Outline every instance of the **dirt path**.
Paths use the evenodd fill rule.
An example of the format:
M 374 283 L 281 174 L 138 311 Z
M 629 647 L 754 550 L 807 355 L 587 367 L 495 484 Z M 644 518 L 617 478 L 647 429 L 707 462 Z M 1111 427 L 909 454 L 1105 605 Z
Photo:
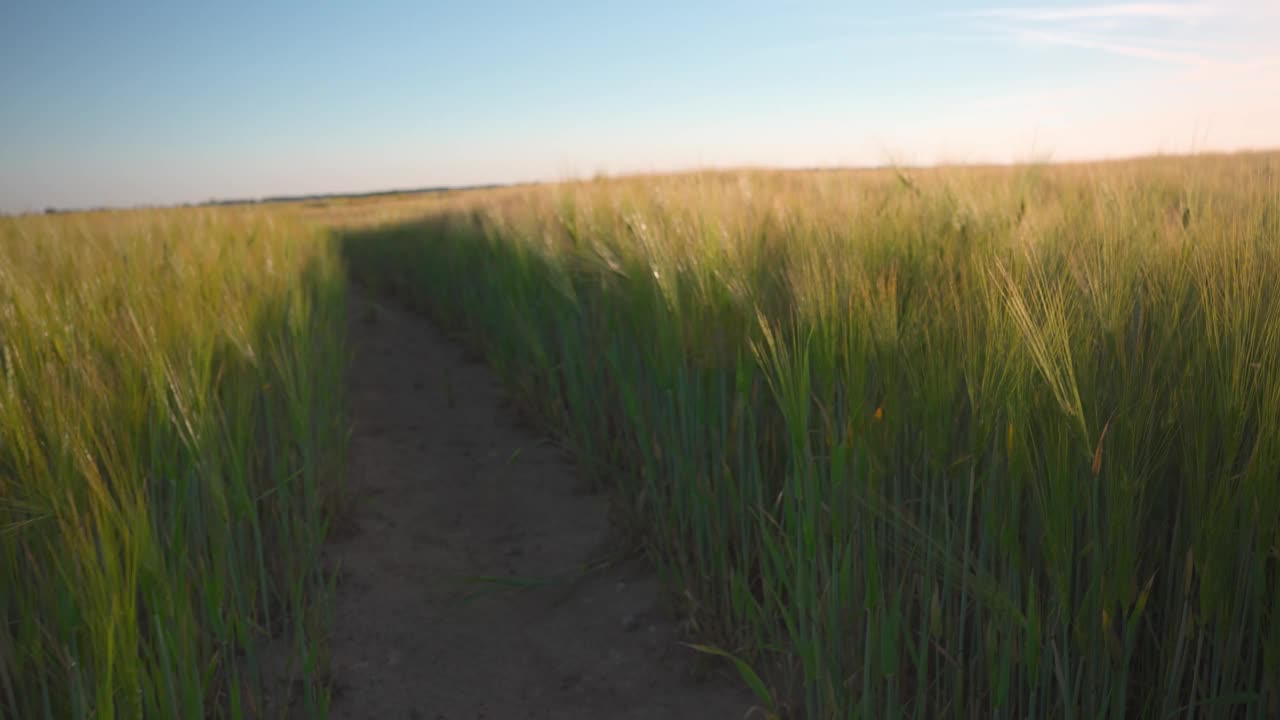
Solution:
M 564 575 L 596 557 L 607 534 L 607 500 L 584 492 L 558 450 L 518 424 L 501 405 L 502 393 L 487 367 L 464 360 L 463 352 L 426 322 L 352 289 L 350 329 L 356 352 L 350 378 L 354 433 L 349 456 L 352 496 L 348 527 L 336 533 L 327 553 L 341 564 L 333 642 L 334 718 L 416 718 L 448 720 L 527 718 L 742 718 L 753 703 L 728 678 L 694 681 L 695 653 L 677 644 L 677 630 L 657 608 L 658 588 L 652 572 L 635 562 L 593 573 L 576 583 L 559 582 L 532 589 L 491 593 L 463 603 L 463 595 L 477 588 L 459 580 L 479 576 L 544 578 Z

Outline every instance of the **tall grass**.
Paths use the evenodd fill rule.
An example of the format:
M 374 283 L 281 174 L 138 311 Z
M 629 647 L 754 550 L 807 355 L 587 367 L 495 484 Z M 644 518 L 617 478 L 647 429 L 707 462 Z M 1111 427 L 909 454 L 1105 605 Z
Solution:
M 322 234 L 279 217 L 235 210 L 185 210 L 0 219 L 0 718 L 267 716 L 264 694 L 286 695 L 274 677 L 286 666 L 302 682 L 304 709 L 313 716 L 324 713 L 321 643 L 328 593 L 318 556 L 325 525 L 323 500 L 342 466 L 343 283 L 337 256 Z
M 766 700 L 791 715 L 815 717 L 1273 717 L 1280 713 L 1280 182 L 1280 156 L 1252 155 L 1067 167 L 851 173 L 736 173 L 609 181 L 461 197 L 419 223 L 348 233 L 344 249 L 355 274 L 416 304 L 469 335 L 533 411 L 561 433 L 587 465 L 612 478 L 699 634 L 764 672 Z

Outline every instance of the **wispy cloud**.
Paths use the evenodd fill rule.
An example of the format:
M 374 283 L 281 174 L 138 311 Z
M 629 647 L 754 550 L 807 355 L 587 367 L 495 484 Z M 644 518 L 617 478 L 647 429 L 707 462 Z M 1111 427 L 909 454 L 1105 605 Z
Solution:
M 1021 40 L 1032 43 L 1097 50 L 1121 56 L 1151 60 L 1194 67 L 1205 67 L 1219 64 L 1219 62 L 1208 56 L 1196 52 L 1173 50 L 1160 47 L 1155 43 L 1125 42 L 1112 39 L 1068 32 L 1046 31 L 1020 28 L 1011 30 Z
M 1123 19 L 1195 20 L 1216 16 L 1219 10 L 1207 4 L 1159 3 L 1128 3 L 1069 7 L 991 8 L 975 10 L 956 14 L 964 17 L 1034 22 L 1055 22 L 1081 20 Z
M 1211 5 L 1205 2 L 1115 3 L 1045 7 L 987 7 L 949 15 L 970 19 L 980 31 L 991 32 L 1028 44 L 1077 48 L 1197 70 L 1227 70 L 1268 68 L 1275 64 L 1276 57 L 1268 47 L 1244 41 L 1250 30 L 1268 22 L 1264 4 L 1255 6 L 1254 0 L 1234 0 Z

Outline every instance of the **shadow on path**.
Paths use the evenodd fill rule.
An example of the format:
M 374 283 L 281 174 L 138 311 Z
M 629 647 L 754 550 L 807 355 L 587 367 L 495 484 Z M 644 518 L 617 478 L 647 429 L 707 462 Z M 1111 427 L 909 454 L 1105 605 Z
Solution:
M 551 443 L 520 426 L 503 405 L 503 393 L 487 368 L 473 362 L 426 321 L 351 288 L 349 333 L 355 352 L 349 380 L 353 429 L 349 459 L 349 504 L 327 550 L 340 567 L 332 657 L 334 718 L 422 718 L 433 720 L 544 718 L 743 718 L 753 702 L 727 675 L 695 680 L 705 663 L 679 643 L 678 629 L 660 606 L 658 583 L 651 569 L 639 561 L 618 562 L 586 575 L 574 571 L 607 558 L 607 498 L 583 492 L 572 467 Z M 498 582 L 464 582 L 482 576 Z

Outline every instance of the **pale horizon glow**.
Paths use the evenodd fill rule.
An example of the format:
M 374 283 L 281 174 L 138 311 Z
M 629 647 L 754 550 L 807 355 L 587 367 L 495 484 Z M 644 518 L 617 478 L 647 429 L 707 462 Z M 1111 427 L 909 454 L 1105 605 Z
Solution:
M 1280 148 L 1280 6 L 1271 0 L 1141 3 L 1046 1 L 1026 6 L 998 3 L 919 2 L 886 7 L 823 0 L 794 8 L 751 0 L 694 6 L 664 0 L 625 10 L 587 2 L 435 4 L 379 1 L 344 10 L 299 4 L 150 5 L 75 10 L 37 3 L 0 10 L 0 213 L 103 206 L 168 205 L 211 200 L 556 180 L 614 174 L 747 166 L 784 168 L 1092 160 L 1164 153 L 1224 152 Z

